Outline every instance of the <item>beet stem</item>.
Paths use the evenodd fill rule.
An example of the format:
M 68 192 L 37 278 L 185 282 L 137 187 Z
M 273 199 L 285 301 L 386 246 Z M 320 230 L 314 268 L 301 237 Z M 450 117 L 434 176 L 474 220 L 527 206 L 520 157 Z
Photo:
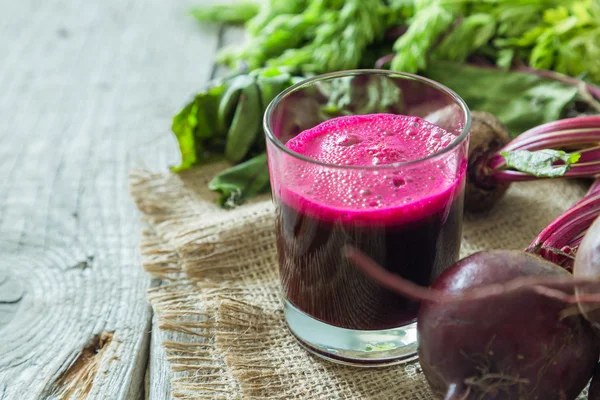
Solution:
M 558 147 L 594 143 L 600 142 L 600 128 L 586 128 L 580 129 L 565 130 L 543 134 L 521 140 L 514 140 L 499 151 L 524 150 L 538 150 Z
M 600 214 L 600 201 L 594 207 L 578 215 L 561 226 L 552 233 L 550 237 L 545 243 L 546 246 L 558 248 L 563 246 L 572 238 L 587 230 L 593 222 Z
M 524 290 L 530 290 L 537 293 L 569 304 L 586 303 L 600 303 L 600 293 L 582 294 L 572 295 L 553 287 L 562 287 L 566 290 L 595 283 L 594 287 L 600 290 L 600 276 L 589 276 L 580 278 L 569 276 L 523 276 L 504 283 L 483 285 L 462 292 L 447 292 L 421 286 L 388 271 L 360 251 L 351 247 L 345 247 L 345 254 L 357 267 L 382 286 L 398 293 L 413 300 L 437 303 L 447 303 L 463 301 L 478 301 L 497 296 L 502 296 Z
M 575 129 L 598 128 L 600 125 L 600 115 L 595 115 L 591 116 L 569 118 L 550 122 L 549 122 L 530 129 L 522 133 L 516 138 L 513 140 L 524 140 L 534 136 L 536 136 L 552 132 L 557 132 L 565 130 Z
M 383 56 L 376 60 L 375 67 L 377 69 L 383 69 L 384 66 L 393 60 L 395 53 L 391 53 L 384 56 Z
M 500 152 L 507 151 L 524 150 L 533 151 L 547 149 L 557 149 L 575 147 L 582 154 L 579 162 L 572 165 L 568 172 L 562 178 L 571 178 L 600 176 L 600 127 L 600 115 L 587 117 L 578 117 L 550 122 L 531 129 L 523 133 L 488 158 L 482 168 L 484 175 L 498 183 L 507 183 L 543 179 L 527 173 L 505 169 L 506 163 Z
M 596 128 L 587 128 L 585 129 L 577 129 L 546 133 L 522 140 L 515 139 L 498 151 L 488 162 L 488 167 L 493 170 L 498 170 L 505 166 L 505 159 L 499 152 L 506 151 L 524 150 L 533 151 L 547 149 L 553 149 L 567 146 L 582 145 L 588 145 L 591 143 L 600 143 L 600 129 Z M 598 146 L 592 148 L 583 150 L 595 150 Z
M 597 147 L 588 148 L 580 151 L 578 152 L 582 155 L 581 156 L 578 162 L 579 163 L 593 162 L 595 160 L 600 160 L 600 146 L 595 146 Z
M 576 219 L 577 216 L 590 210 L 594 210 L 598 211 L 598 207 L 600 207 L 600 192 L 585 197 L 570 208 L 548 225 L 533 241 L 529 248 L 536 247 L 542 245 L 546 245 L 546 243 L 555 232 L 559 231 L 561 227 Z M 591 225 L 591 221 L 586 228 L 586 229 Z M 551 247 L 557 247 L 555 246 L 547 245 Z M 582 232 L 578 232 L 579 235 Z
M 524 172 L 508 170 L 503 170 L 495 171 L 492 176 L 493 180 L 499 183 L 504 182 L 509 183 L 548 179 L 558 179 L 581 178 L 588 178 L 600 174 L 600 160 L 597 164 L 587 165 L 577 167 L 577 165 L 573 165 L 569 171 L 565 175 L 558 177 L 538 177 Z

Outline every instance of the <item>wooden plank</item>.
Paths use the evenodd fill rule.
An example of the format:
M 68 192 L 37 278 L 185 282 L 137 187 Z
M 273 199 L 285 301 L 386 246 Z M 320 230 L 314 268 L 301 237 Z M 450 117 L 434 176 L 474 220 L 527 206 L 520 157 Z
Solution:
M 181 335 L 175 332 L 162 332 L 158 326 L 156 318 L 153 318 L 151 343 L 150 350 L 148 368 L 146 374 L 146 400 L 160 400 L 171 397 L 170 372 L 170 368 L 166 358 L 166 353 L 162 345 L 163 340 L 178 341 Z M 215 47 L 220 48 L 238 44 L 243 41 L 244 32 L 242 28 L 233 26 L 223 27 L 218 28 L 217 42 Z M 214 66 L 211 74 L 211 78 L 216 78 L 224 76 L 228 73 L 227 69 L 222 66 Z M 146 159 L 141 161 L 141 165 L 148 167 L 150 160 Z M 203 85 L 192 89 L 191 94 L 202 89 Z M 145 151 L 141 151 L 140 154 L 145 154 Z M 161 140 L 167 140 L 166 137 Z
M 146 400 L 161 400 L 171 398 L 170 371 L 168 363 L 166 359 L 166 353 L 161 344 L 165 337 L 164 333 L 158 328 L 155 316 L 153 319 L 153 326 L 148 367 L 146 374 Z
M 151 313 L 144 296 L 151 280 L 141 271 L 137 249 L 139 230 L 135 208 L 127 193 L 127 172 L 141 148 L 145 158 L 160 167 L 175 162 L 176 150 L 172 141 L 153 140 L 168 133 L 171 115 L 209 76 L 216 43 L 216 27 L 198 27 L 185 12 L 195 1 L 166 2 L 159 0 L 52 0 L 46 1 L 24 0 L 0 2 L 0 26 L 0 238 L 0 399 L 72 398 L 107 399 L 140 399 L 148 354 Z

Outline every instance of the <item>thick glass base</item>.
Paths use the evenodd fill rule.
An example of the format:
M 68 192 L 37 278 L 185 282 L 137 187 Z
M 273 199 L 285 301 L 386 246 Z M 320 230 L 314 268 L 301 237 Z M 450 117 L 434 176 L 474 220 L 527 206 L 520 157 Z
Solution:
M 408 362 L 417 358 L 417 337 L 416 322 L 398 328 L 383 330 L 354 330 L 336 327 L 317 320 L 302 312 L 286 300 L 284 308 L 285 317 L 290 330 L 302 345 L 311 352 L 323 358 L 336 363 L 361 367 L 369 367 L 386 366 Z

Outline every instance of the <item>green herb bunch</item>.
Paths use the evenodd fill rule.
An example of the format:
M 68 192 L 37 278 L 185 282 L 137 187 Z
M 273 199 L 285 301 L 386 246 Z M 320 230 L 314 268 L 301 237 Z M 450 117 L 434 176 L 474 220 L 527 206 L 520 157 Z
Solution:
M 240 48 L 223 50 L 219 57 L 220 61 L 234 68 L 244 67 L 252 69 L 267 65 L 288 68 L 299 73 L 320 73 L 360 67 L 370 67 L 368 54 L 374 50 L 390 49 L 394 54 L 390 69 L 414 73 L 423 71 L 432 60 L 464 62 L 472 58 L 483 59 L 502 67 L 521 65 L 552 70 L 573 76 L 585 76 L 592 82 L 600 83 L 600 3 L 596 0 L 300 0 L 270 0 L 259 6 L 253 3 L 240 3 L 232 7 L 220 6 L 204 7 L 193 12 L 200 21 L 244 22 L 251 40 Z M 406 32 L 395 40 L 384 35 L 388 30 L 404 27 Z
M 390 12 L 400 16 L 396 8 L 391 8 L 382 0 L 270 0 L 253 15 L 246 12 L 253 6 L 247 3 L 240 3 L 240 14 L 235 18 L 231 17 L 231 11 L 239 6 L 232 7 L 216 6 L 194 10 L 193 14 L 201 21 L 223 22 L 246 20 L 247 31 L 250 37 L 247 43 L 241 47 L 224 49 L 218 57 L 219 61 L 235 69 L 242 67 L 252 69 L 264 66 L 284 67 L 305 73 L 318 73 L 359 67 L 368 46 L 381 40 L 386 29 L 391 23 Z

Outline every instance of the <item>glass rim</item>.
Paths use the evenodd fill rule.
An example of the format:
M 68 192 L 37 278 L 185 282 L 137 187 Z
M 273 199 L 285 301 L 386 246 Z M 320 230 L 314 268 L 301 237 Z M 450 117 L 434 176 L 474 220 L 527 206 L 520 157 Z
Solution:
M 328 73 L 319 75 L 305 79 L 287 88 L 277 95 L 268 105 L 263 116 L 263 127 L 265 132 L 265 136 L 280 150 L 297 159 L 322 166 L 332 168 L 337 168 L 353 170 L 380 170 L 415 165 L 442 155 L 448 153 L 465 141 L 470 130 L 471 120 L 471 113 L 465 101 L 455 92 L 442 84 L 430 79 L 415 74 L 377 69 L 354 69 Z M 286 147 L 284 143 L 275 136 L 271 128 L 270 118 L 277 104 L 284 98 L 293 93 L 318 81 L 330 80 L 332 79 L 359 75 L 383 75 L 402 78 L 421 82 L 426 84 L 449 95 L 459 106 L 463 112 L 465 122 L 461 132 L 449 145 L 438 151 L 423 157 L 412 160 L 389 164 L 375 165 L 345 165 L 328 163 L 316 160 L 296 152 Z

